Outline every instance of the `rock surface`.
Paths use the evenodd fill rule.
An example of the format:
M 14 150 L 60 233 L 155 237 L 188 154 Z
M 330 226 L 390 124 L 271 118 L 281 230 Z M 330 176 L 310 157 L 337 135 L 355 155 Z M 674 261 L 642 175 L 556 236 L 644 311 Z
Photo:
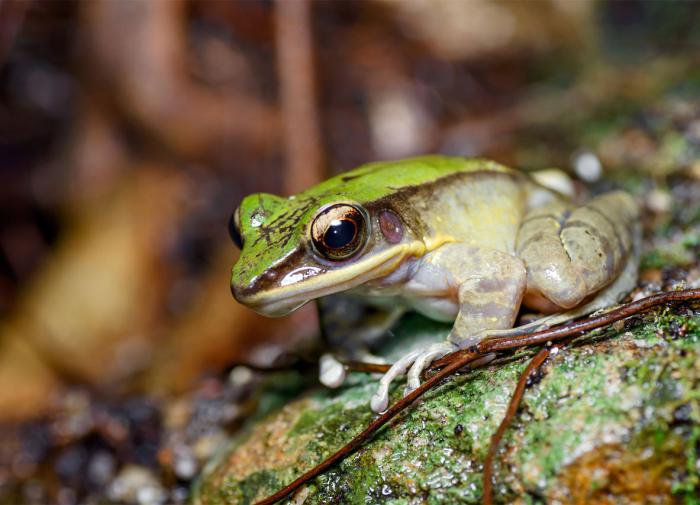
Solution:
M 496 502 L 547 503 L 585 503 L 693 502 L 698 488 L 700 433 L 700 305 L 667 307 L 609 329 L 588 333 L 552 357 L 544 366 L 541 378 L 526 391 L 519 413 L 506 434 L 497 457 L 494 474 Z M 452 378 L 429 393 L 350 457 L 301 489 L 289 503 L 481 503 L 483 463 L 491 438 L 504 414 L 513 389 L 532 352 L 528 352 L 503 363 Z M 307 393 L 247 428 L 206 471 L 195 494 L 194 503 L 205 505 L 252 503 L 276 491 L 333 452 L 367 425 L 373 417 L 367 404 L 375 386 L 375 379 L 356 375 L 347 386 L 337 391 L 319 390 Z M 405 321 L 394 340 L 406 346 L 409 339 L 443 338 L 447 328 L 414 316 Z M 393 400 L 399 396 L 402 386 L 394 388 Z

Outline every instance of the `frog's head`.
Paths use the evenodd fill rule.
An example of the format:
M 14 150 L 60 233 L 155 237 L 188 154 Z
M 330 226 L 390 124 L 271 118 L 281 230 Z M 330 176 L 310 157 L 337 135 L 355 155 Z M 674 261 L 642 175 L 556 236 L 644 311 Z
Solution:
M 289 313 L 315 298 L 355 287 L 393 272 L 407 257 L 420 255 L 424 249 L 423 242 L 417 239 L 412 227 L 401 218 L 402 211 L 389 204 L 388 199 L 373 200 L 371 204 L 363 204 L 334 193 L 330 195 L 302 195 L 285 198 L 267 194 L 256 194 L 246 197 L 231 218 L 230 227 L 231 236 L 241 249 L 241 254 L 232 271 L 231 284 L 232 293 L 237 300 L 264 315 L 279 316 Z

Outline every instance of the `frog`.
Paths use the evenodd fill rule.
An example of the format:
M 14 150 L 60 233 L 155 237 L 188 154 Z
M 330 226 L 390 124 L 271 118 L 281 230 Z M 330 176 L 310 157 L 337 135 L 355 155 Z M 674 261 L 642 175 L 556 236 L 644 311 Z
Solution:
M 400 160 L 373 162 L 335 176 L 303 192 L 287 197 L 258 193 L 245 197 L 230 218 L 230 234 L 241 252 L 231 271 L 231 290 L 236 301 L 270 318 L 287 315 L 312 300 L 345 295 L 386 308 L 391 323 L 405 311 L 414 310 L 431 319 L 453 324 L 446 340 L 407 350 L 380 378 L 369 406 L 378 414 L 388 407 L 390 384 L 406 375 L 405 395 L 419 386 L 423 372 L 434 361 L 454 351 L 467 348 L 487 337 L 518 335 L 542 329 L 602 310 L 622 299 L 636 285 L 640 243 L 639 205 L 629 193 L 619 190 L 605 192 L 580 203 L 527 173 L 487 159 L 429 155 Z M 345 380 L 341 362 L 326 354 L 321 359 L 321 382 L 336 388 Z M 543 314 L 531 323 L 513 327 L 521 307 Z M 352 342 L 351 334 L 344 336 L 345 343 Z

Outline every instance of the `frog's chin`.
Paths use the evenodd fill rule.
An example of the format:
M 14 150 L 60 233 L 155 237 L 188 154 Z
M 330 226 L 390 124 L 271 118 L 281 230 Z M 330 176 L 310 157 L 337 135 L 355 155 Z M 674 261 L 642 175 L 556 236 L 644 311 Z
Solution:
M 282 301 L 259 306 L 250 306 L 257 313 L 264 316 L 273 318 L 286 316 L 305 305 L 309 300 L 291 303 L 287 301 L 283 300 Z

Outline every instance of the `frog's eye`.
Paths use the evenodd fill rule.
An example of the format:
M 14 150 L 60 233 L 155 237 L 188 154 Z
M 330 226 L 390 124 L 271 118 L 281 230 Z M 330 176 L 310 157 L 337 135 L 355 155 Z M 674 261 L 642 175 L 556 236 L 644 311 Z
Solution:
M 242 249 L 243 245 L 242 237 L 240 233 L 239 226 L 239 210 L 237 209 L 231 216 L 228 223 L 228 228 L 229 234 L 233 242 L 238 248 L 238 249 Z
M 366 221 L 362 211 L 354 205 L 346 204 L 336 204 L 326 208 L 316 216 L 311 226 L 311 238 L 315 250 L 324 257 L 331 260 L 341 260 L 350 257 L 362 248 L 366 241 Z

